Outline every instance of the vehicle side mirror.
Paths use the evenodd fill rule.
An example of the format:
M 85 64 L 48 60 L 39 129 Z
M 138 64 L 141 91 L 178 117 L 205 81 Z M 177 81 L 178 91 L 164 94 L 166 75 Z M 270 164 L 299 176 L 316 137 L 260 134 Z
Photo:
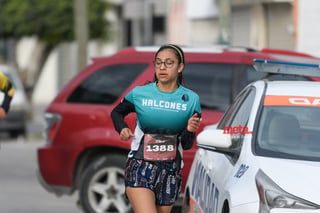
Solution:
M 205 128 L 204 129 L 204 130 L 198 134 L 197 139 L 197 143 L 198 145 L 215 147 L 216 148 L 229 148 L 231 145 L 231 139 L 230 134 L 225 134 L 222 130 L 214 128 L 214 127 L 209 126 Z
M 228 155 L 232 157 L 234 157 L 239 156 L 240 152 L 239 150 L 230 147 L 232 143 L 231 140 L 231 135 L 229 134 L 225 134 L 223 130 L 217 129 L 216 130 L 216 125 L 211 125 L 213 126 L 209 126 L 205 127 L 203 131 L 198 134 L 197 139 L 197 146 L 200 148 L 211 151 Z

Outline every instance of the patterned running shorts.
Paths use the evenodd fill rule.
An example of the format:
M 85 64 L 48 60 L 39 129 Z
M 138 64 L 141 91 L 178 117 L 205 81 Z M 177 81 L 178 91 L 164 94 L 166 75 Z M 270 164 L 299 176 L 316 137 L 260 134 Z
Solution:
M 143 187 L 147 188 L 151 190 L 155 193 L 156 205 L 172 205 L 177 199 L 179 195 L 181 187 L 181 170 L 173 169 L 174 166 L 172 162 L 156 162 L 156 163 L 148 161 L 133 159 L 135 158 L 131 158 L 127 160 L 125 174 L 125 182 L 126 186 L 135 187 Z

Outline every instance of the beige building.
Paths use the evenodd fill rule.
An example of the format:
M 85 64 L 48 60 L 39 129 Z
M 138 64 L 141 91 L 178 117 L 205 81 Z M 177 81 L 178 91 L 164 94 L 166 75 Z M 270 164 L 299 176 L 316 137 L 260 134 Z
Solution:
M 297 50 L 302 52 L 320 56 L 320 29 L 318 25 L 320 18 L 320 0 L 314 0 L 160 0 L 108 0 L 114 5 L 114 9 L 105 15 L 110 20 L 113 33 L 113 40 L 107 43 L 101 43 L 91 40 L 88 45 L 88 65 L 92 56 L 109 55 L 126 46 L 153 45 L 160 45 L 166 43 L 176 43 L 181 45 L 206 46 L 221 44 L 254 48 L 272 48 L 290 50 Z M 52 53 L 43 71 L 34 94 L 34 103 L 48 103 L 64 85 L 78 72 L 75 54 L 77 50 L 76 43 L 63 44 Z M 30 61 L 30 55 L 25 51 L 21 51 L 20 60 L 20 64 Z M 22 49 L 32 49 L 29 42 L 24 40 L 18 48 Z M 43 91 L 43 85 L 48 85 L 49 80 L 52 87 Z
M 128 0 L 122 1 L 123 13 L 123 27 L 124 31 L 123 36 L 123 46 L 147 45 L 160 44 L 168 42 L 176 43 L 186 45 L 202 45 L 229 44 L 235 46 L 242 46 L 254 48 L 275 48 L 289 50 L 299 50 L 313 54 L 320 55 L 318 42 L 319 34 L 317 24 L 320 17 L 319 12 L 320 0 L 195 0 Z

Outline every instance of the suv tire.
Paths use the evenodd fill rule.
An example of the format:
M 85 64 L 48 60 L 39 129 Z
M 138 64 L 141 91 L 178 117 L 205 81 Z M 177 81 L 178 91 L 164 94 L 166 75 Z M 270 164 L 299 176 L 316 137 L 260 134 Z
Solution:
M 125 194 L 124 171 L 127 156 L 123 155 L 111 154 L 113 155 L 108 155 L 97 158 L 95 161 L 88 166 L 81 178 L 79 189 L 80 191 L 79 193 L 81 206 L 84 212 L 88 213 L 105 212 L 111 213 L 122 212 L 120 213 L 132 212 L 131 206 Z

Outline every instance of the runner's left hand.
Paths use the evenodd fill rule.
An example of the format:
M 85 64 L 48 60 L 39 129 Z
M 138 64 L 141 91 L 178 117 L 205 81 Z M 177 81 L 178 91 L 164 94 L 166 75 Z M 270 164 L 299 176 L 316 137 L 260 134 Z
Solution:
M 187 129 L 189 132 L 193 132 L 195 133 L 198 129 L 200 125 L 200 118 L 199 118 L 197 113 L 196 113 L 188 120 L 188 124 Z

